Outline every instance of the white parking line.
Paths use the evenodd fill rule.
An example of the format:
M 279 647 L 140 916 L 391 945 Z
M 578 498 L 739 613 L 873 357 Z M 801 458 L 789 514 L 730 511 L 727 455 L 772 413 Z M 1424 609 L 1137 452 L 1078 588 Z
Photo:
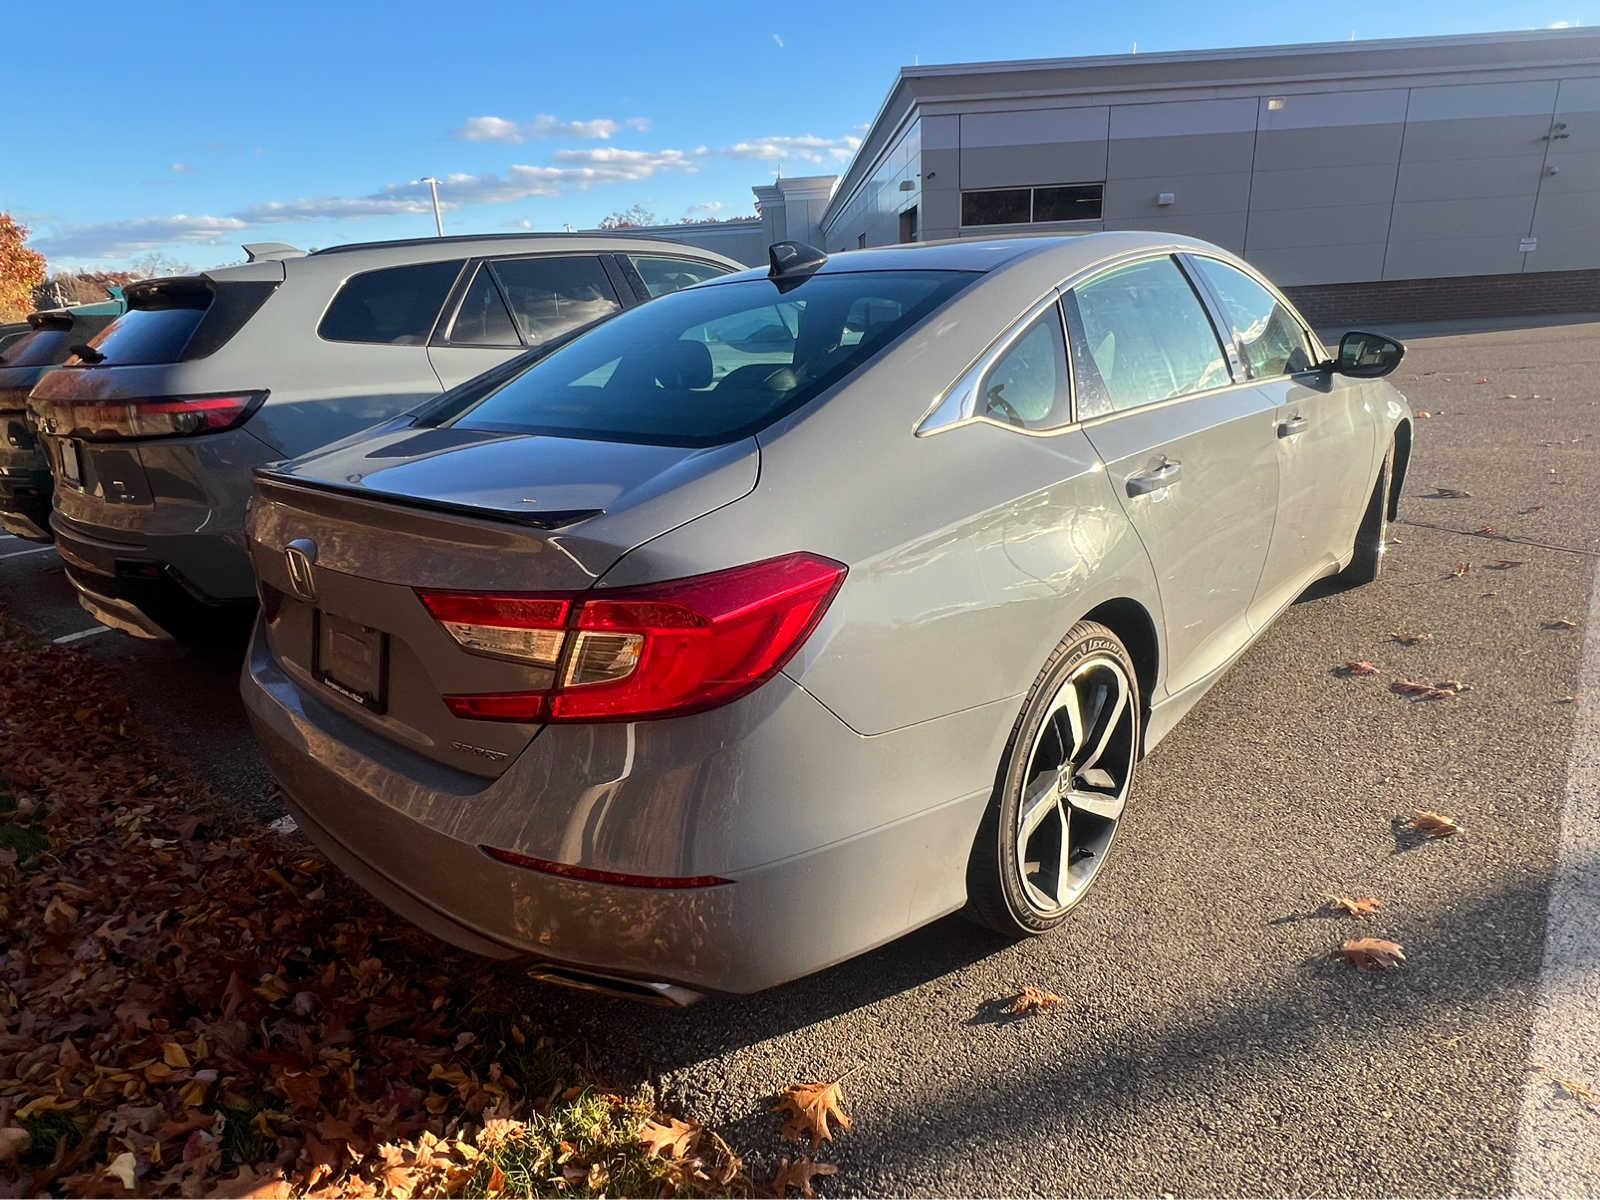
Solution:
M 1600 1139 L 1594 1138 L 1595 1113 L 1588 1111 L 1585 1088 L 1600 1086 L 1600 940 L 1594 933 L 1600 926 L 1600 577 L 1597 573 L 1585 637 L 1556 868 L 1549 897 L 1546 936 L 1529 1047 L 1529 1071 L 1525 1076 L 1511 1192 L 1518 1197 L 1560 1197 L 1595 1194 L 1600 1175 Z
M 59 645 L 68 644 L 111 631 L 107 626 L 94 626 L 94 627 L 52 639 L 53 644 Z
M 30 555 L 55 552 L 55 548 L 52 544 L 51 546 L 43 546 L 21 551 L 14 551 L 0 555 L 0 561 Z

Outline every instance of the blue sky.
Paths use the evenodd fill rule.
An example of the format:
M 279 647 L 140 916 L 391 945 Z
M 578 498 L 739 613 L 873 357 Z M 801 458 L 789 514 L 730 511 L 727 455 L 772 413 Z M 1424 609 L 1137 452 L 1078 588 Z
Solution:
M 710 6 L 420 2 L 224 5 L 137 0 L 99 8 L 92 21 L 42 4 L 18 4 L 6 19 L 12 103 L 0 147 L 0 208 L 21 216 L 53 266 L 118 266 L 153 250 L 198 267 L 239 258 L 239 242 L 280 240 L 306 247 L 433 232 L 423 175 L 441 177 L 448 233 L 588 225 L 638 202 L 664 220 L 752 213 L 751 187 L 774 176 L 838 172 L 903 64 L 1151 51 L 1600 23 L 1600 0 L 1342 0 L 1338 5 L 1206 5 L 1187 0 L 1127 0 L 1116 4 L 951 0 Z

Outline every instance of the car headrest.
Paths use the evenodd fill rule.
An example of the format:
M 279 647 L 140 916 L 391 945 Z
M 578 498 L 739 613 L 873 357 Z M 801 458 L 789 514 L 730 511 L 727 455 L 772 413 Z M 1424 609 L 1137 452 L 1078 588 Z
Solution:
M 661 387 L 674 390 L 704 388 L 711 384 L 713 377 L 713 362 L 708 348 L 702 341 L 680 340 L 673 344 L 655 370 L 655 380 Z

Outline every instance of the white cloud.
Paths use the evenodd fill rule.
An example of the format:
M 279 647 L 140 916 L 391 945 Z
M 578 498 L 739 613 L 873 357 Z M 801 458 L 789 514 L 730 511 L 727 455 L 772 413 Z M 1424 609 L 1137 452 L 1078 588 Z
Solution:
M 1576 22 L 1569 20 L 1557 20 L 1546 27 L 1550 29 L 1564 29 L 1576 27 Z
M 795 161 L 822 163 L 828 160 L 848 157 L 860 143 L 860 138 L 851 134 L 831 139 L 808 134 L 804 135 L 767 137 L 738 142 L 727 148 L 711 152 L 734 158 L 776 162 Z
M 777 33 L 772 33 L 772 38 L 779 49 L 785 48 L 785 40 Z
M 454 133 L 457 138 L 468 141 L 519 144 L 531 139 L 545 139 L 561 137 L 590 140 L 608 140 L 623 128 L 639 132 L 649 131 L 652 123 L 648 117 L 634 117 L 619 121 L 608 118 L 581 120 L 565 120 L 550 114 L 539 114 L 530 120 L 519 122 L 498 116 L 472 116 Z
M 171 217 L 138 219 L 60 227 L 50 235 L 37 238 L 31 244 L 48 258 L 108 259 L 129 257 L 169 244 L 213 244 L 248 227 L 248 222 L 237 217 L 195 216 L 180 214 Z
M 186 163 L 179 161 L 170 164 L 170 170 L 176 174 L 182 174 L 187 173 L 191 170 L 190 166 Z
M 686 217 L 714 217 L 727 207 L 723 201 L 713 200 L 690 205 L 686 211 Z

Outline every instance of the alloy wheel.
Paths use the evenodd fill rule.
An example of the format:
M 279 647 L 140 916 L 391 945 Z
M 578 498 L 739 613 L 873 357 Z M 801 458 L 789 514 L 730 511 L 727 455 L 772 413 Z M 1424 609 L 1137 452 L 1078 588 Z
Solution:
M 1026 901 L 1041 918 L 1059 915 L 1080 899 L 1103 864 L 1126 803 L 1135 761 L 1137 720 L 1130 681 L 1121 663 L 1099 654 L 1078 664 L 1052 697 L 1030 747 L 1016 827 L 1016 860 Z

